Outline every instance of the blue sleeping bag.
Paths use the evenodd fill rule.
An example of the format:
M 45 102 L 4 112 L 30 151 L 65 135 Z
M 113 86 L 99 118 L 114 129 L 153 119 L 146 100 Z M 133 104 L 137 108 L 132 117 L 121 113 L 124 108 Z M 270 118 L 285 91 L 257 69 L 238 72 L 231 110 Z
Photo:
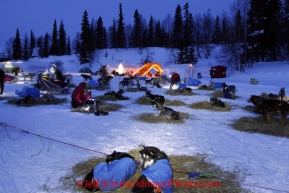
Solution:
M 98 82 L 97 82 L 94 80 L 89 80 L 88 82 L 91 87 L 91 88 L 95 88 L 99 86 Z
M 142 174 L 146 176 L 148 180 L 152 182 L 156 187 L 160 187 L 164 193 L 172 193 L 173 187 L 173 174 L 169 161 L 166 159 L 163 159 L 159 160 L 151 166 L 141 171 Z
M 21 92 L 17 90 L 16 89 L 15 94 L 20 96 L 23 97 L 31 96 L 35 99 L 39 98 L 40 96 L 40 92 L 38 88 L 34 87 L 30 87 L 24 86 Z
M 119 160 L 114 160 L 112 163 L 108 164 L 105 162 L 103 162 L 95 166 L 93 171 L 94 177 L 100 187 L 101 190 L 104 191 L 113 190 L 120 187 L 124 185 L 125 181 L 135 174 L 136 170 L 136 165 L 134 160 L 130 158 L 122 158 Z

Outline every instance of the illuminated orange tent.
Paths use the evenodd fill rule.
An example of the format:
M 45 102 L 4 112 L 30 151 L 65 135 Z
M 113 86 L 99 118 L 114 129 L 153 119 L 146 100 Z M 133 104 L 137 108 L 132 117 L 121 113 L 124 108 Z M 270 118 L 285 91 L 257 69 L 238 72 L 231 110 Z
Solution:
M 162 69 L 161 64 L 155 63 L 147 63 L 144 65 L 133 74 L 137 74 L 141 76 L 146 76 L 151 69 L 152 69 L 156 70 L 159 75 L 162 75 L 163 74 L 163 70 Z

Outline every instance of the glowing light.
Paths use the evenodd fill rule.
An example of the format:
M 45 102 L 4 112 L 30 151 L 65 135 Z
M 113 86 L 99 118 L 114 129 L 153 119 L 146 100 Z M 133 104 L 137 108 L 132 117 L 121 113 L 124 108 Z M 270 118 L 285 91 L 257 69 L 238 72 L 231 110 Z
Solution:
M 172 89 L 177 89 L 178 87 L 178 85 L 174 84 L 176 85 L 173 85 Z
M 120 63 L 118 67 L 118 72 L 119 74 L 123 74 L 124 70 L 123 67 L 124 66 Z

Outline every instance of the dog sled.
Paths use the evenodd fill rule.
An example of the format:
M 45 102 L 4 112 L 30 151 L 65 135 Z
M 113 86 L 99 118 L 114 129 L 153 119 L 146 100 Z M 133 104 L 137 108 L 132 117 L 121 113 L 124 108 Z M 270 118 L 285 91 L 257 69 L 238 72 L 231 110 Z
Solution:
M 35 78 L 36 73 L 30 73 L 20 72 L 19 75 L 19 81 L 22 80 L 23 80 L 25 83 L 27 78 L 28 79 L 32 82 Z
M 10 74 L 5 74 L 4 81 L 6 83 L 16 83 L 17 81 L 17 76 Z
M 49 73 L 43 72 L 38 72 L 37 79 L 38 86 L 41 93 L 48 96 L 55 94 L 68 94 L 69 92 L 68 84 L 70 83 L 71 79 L 66 77 L 63 77 L 62 80 L 54 80 L 51 78 Z

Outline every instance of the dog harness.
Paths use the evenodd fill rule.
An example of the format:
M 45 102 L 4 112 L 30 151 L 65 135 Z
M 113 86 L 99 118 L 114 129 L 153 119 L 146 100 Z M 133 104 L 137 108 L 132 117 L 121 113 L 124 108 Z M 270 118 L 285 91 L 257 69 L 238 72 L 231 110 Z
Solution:
M 103 162 L 94 167 L 93 173 L 94 175 L 94 180 L 96 180 L 101 190 L 104 191 L 112 190 L 120 187 L 132 176 L 135 174 L 136 170 L 136 165 L 133 159 L 124 157 L 126 158 L 122 158 L 119 160 L 115 160 L 109 164 L 105 162 Z
M 166 159 L 160 159 L 162 160 L 157 160 L 154 164 L 144 170 L 141 171 L 142 174 L 146 176 L 149 181 L 154 184 L 155 187 L 160 187 L 164 193 L 172 193 L 173 187 L 173 180 L 172 182 L 173 174 L 172 169 L 168 160 Z

